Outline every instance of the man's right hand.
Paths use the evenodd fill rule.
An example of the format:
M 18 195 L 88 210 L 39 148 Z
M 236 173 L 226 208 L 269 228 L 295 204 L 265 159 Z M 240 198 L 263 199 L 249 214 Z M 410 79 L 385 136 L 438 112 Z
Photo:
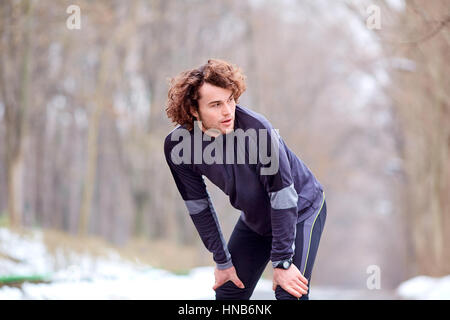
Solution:
M 242 289 L 246 288 L 245 287 L 241 280 L 238 277 L 235 269 L 233 265 L 232 267 L 226 269 L 220 270 L 216 267 L 214 272 L 215 278 L 215 283 L 213 287 L 214 291 L 226 282 L 230 280 L 231 281 L 238 287 Z

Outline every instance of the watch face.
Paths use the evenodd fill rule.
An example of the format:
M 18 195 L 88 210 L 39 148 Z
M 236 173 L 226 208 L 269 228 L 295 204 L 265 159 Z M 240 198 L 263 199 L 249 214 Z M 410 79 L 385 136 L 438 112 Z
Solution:
M 288 269 L 290 265 L 291 264 L 287 261 L 284 261 L 283 263 L 283 267 L 284 269 Z

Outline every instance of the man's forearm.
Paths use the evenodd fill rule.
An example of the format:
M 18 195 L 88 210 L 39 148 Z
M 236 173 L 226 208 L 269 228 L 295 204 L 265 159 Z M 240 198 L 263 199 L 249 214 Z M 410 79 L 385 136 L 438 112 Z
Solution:
M 292 208 L 289 210 L 273 210 L 272 208 L 272 213 L 271 217 L 272 221 L 272 247 L 270 260 L 272 261 L 272 265 L 275 266 L 279 261 L 284 260 L 291 258 L 294 254 L 294 250 L 293 245 L 295 241 L 296 234 L 296 230 L 297 214 L 296 208 Z
M 298 215 L 297 208 L 298 196 L 293 184 L 292 184 L 277 191 L 269 193 L 271 205 L 272 243 L 271 260 L 274 265 L 281 260 L 290 259 L 294 255 L 293 245 L 296 235 L 296 224 Z
M 213 259 L 216 263 L 218 269 L 224 269 L 228 268 L 232 266 L 231 257 L 225 242 L 216 217 L 215 217 L 213 212 L 209 209 L 197 214 L 190 216 L 196 228 L 203 243 L 208 250 L 213 253 Z

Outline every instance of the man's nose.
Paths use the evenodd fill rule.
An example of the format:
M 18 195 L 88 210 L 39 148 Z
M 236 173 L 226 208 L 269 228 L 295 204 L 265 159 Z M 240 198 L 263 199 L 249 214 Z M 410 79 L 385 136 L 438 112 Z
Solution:
M 224 103 L 224 108 L 222 109 L 222 113 L 225 115 L 227 115 L 231 113 L 232 111 L 232 104 L 227 102 L 228 103 Z

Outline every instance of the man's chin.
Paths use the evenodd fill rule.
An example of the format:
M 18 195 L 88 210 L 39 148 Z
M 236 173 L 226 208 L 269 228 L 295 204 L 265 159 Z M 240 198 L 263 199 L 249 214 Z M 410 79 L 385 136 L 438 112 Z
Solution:
M 221 128 L 221 130 L 219 130 L 223 133 L 221 134 L 227 134 L 233 132 L 234 129 L 233 120 L 232 123 L 228 125 L 223 125 L 222 123 Z
M 224 129 L 222 133 L 224 134 L 228 134 L 232 132 L 233 132 L 233 128 L 232 127 Z
M 221 125 L 217 128 L 210 128 L 206 131 L 208 135 L 212 136 L 216 136 L 221 135 L 228 134 L 234 131 L 234 130 L 233 126 L 227 126 Z

